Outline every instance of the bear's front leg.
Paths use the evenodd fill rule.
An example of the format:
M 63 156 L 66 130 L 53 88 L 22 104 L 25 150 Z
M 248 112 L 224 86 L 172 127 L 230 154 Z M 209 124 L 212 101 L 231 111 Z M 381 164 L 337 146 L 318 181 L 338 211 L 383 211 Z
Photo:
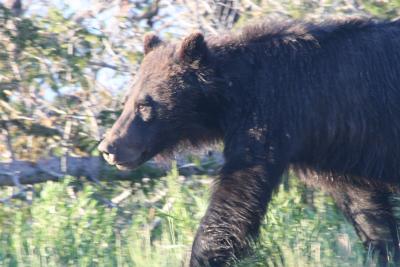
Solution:
M 269 165 L 264 162 L 259 164 L 250 165 L 240 168 L 244 164 L 231 164 L 227 163 L 223 168 L 220 179 L 215 186 L 208 209 L 197 232 L 193 246 L 190 263 L 190 267 L 216 267 L 229 266 L 232 261 L 241 257 L 248 251 L 249 245 L 249 241 L 257 236 L 261 222 L 266 211 L 267 204 L 271 197 L 272 190 L 276 187 L 283 170 L 275 165 Z

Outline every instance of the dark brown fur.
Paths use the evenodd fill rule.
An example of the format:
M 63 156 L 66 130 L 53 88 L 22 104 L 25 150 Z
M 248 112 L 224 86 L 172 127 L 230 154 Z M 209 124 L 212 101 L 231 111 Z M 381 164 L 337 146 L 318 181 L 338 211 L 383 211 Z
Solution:
M 202 221 L 193 245 L 191 266 L 228 266 L 232 260 L 245 254 L 250 240 L 256 237 L 273 190 L 280 182 L 281 176 L 291 165 L 305 174 L 309 170 L 321 174 L 319 179 L 306 175 L 306 182 L 321 187 L 331 193 L 340 208 L 354 225 L 364 243 L 378 255 L 382 266 L 387 264 L 389 258 L 399 260 L 397 225 L 389 199 L 398 186 L 400 178 L 400 22 L 376 22 L 368 20 L 348 20 L 314 24 L 299 22 L 268 23 L 247 27 L 240 33 L 205 39 L 198 33 L 188 36 L 178 45 L 156 42 L 155 36 L 147 38 L 145 49 L 146 54 L 135 85 L 120 117 L 100 147 L 109 162 L 121 168 L 137 166 L 156 154 L 172 148 L 184 140 L 197 144 L 213 140 L 223 140 L 226 163 L 214 188 L 209 207 Z

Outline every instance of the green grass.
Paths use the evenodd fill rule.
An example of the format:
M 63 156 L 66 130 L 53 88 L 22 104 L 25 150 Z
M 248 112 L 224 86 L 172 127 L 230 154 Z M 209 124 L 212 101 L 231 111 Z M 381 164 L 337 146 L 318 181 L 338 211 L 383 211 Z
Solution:
M 192 240 L 199 222 L 206 209 L 211 179 L 205 176 L 191 177 L 180 177 L 175 167 L 170 174 L 157 181 L 144 180 L 133 185 L 126 183 L 114 183 L 101 186 L 68 178 L 59 183 L 50 182 L 35 187 L 37 193 L 33 198 L 32 203 L 16 200 L 8 205 L 0 206 L 0 266 L 115 266 L 164 267 L 185 266 L 188 262 Z M 312 194 L 294 179 L 290 179 L 279 190 L 273 199 L 261 231 L 261 238 L 255 245 L 254 254 L 238 264 L 238 266 L 355 266 L 375 265 L 364 262 L 365 253 L 352 228 L 337 211 L 331 199 L 318 191 L 313 193 L 313 205 L 306 204 L 307 194 Z M 130 188 L 134 190 L 133 194 L 115 207 L 110 207 L 104 199 L 109 199 Z

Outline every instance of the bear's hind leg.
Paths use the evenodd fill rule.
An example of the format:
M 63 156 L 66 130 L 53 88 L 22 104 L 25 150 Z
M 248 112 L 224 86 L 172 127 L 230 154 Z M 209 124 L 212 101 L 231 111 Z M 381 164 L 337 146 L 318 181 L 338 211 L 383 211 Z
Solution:
M 389 262 L 400 263 L 399 237 L 397 221 L 393 213 L 393 203 L 391 203 L 392 194 L 390 190 L 386 189 L 385 186 L 367 186 L 363 187 L 350 185 L 343 185 L 340 187 L 338 186 L 329 191 L 339 207 L 355 228 L 357 233 L 368 250 L 369 255 L 373 257 L 378 257 L 379 266 L 390 266 Z

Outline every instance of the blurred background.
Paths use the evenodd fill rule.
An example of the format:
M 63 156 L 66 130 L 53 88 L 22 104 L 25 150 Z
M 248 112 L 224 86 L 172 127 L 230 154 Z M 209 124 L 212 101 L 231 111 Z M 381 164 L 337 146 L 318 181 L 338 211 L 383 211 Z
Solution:
M 96 148 L 106 129 L 110 127 L 121 111 L 121 102 L 143 56 L 142 37 L 145 32 L 154 31 L 166 40 L 175 41 L 197 29 L 208 35 L 239 28 L 244 24 L 270 17 L 318 21 L 328 18 L 343 18 L 347 16 L 364 16 L 387 19 L 394 19 L 400 16 L 400 0 L 166 0 L 43 1 L 35 0 L 0 1 L 0 266 L 187 266 L 190 253 L 190 246 L 197 226 L 206 209 L 212 180 L 223 162 L 220 144 L 197 151 L 179 151 L 169 159 L 156 158 L 133 172 L 120 172 L 106 164 L 101 158 Z M 255 254 L 240 262 L 236 266 L 374 266 L 374 262 L 363 249 L 351 226 L 338 211 L 329 197 L 300 184 L 290 172 L 274 197 L 262 228 L 260 241 L 255 244 Z

